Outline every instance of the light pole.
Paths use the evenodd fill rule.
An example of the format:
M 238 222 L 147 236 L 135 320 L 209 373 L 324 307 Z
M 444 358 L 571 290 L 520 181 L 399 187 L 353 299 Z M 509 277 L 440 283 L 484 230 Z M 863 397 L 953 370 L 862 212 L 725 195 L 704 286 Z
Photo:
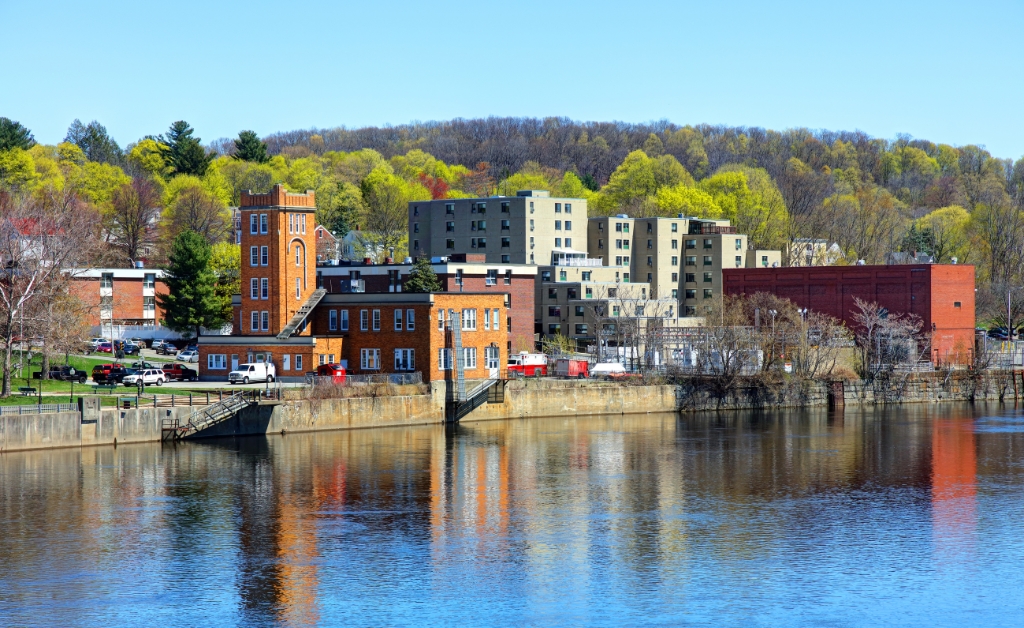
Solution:
M 801 372 L 806 372 L 807 368 L 807 358 L 808 344 L 806 319 L 808 312 L 808 308 L 802 308 L 797 310 L 801 317 L 802 325 L 800 360 L 800 364 Z

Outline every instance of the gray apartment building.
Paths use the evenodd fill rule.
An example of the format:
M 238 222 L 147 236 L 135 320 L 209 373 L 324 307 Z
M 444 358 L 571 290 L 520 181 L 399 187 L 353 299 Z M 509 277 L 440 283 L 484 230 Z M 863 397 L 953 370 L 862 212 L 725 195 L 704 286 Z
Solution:
M 587 249 L 587 205 L 585 199 L 552 198 L 547 191 L 522 190 L 515 197 L 501 196 L 481 198 L 409 202 L 409 249 L 412 256 L 442 257 L 454 254 L 485 255 L 487 263 L 526 264 L 544 265 L 552 263 L 552 252 L 558 249 Z

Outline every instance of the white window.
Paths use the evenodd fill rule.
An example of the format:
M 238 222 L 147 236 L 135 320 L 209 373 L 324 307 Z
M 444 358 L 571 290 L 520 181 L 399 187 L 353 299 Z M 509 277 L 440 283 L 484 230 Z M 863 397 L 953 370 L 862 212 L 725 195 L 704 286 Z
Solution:
M 301 282 L 300 278 L 295 278 L 295 296 L 296 300 L 301 300 Z
M 290 370 L 290 355 L 285 353 L 282 357 L 282 370 Z
M 268 278 L 261 278 L 260 282 L 261 286 L 261 299 L 265 300 L 269 299 L 269 282 Z
M 473 347 L 463 347 L 464 359 L 464 369 L 477 369 L 477 349 Z
M 269 251 L 267 246 L 260 246 L 260 260 L 262 266 L 269 266 Z
M 490 330 L 490 318 L 491 308 L 485 308 L 484 311 L 483 321 L 485 330 Z
M 250 216 L 250 234 L 258 234 L 258 219 L 257 214 L 253 213 Z
M 301 265 L 301 247 L 298 243 L 295 246 L 295 265 L 300 268 Z
M 380 331 L 381 327 L 381 313 L 379 309 L 372 310 L 372 327 L 373 331 Z
M 338 319 L 337 310 L 329 310 L 329 331 L 336 331 L 337 329 Z
M 259 323 L 259 311 L 251 311 L 251 331 L 259 331 L 260 328 Z
M 407 309 L 406 312 L 406 327 L 407 331 L 414 331 L 415 327 L 415 311 L 412 309 Z
M 485 367 L 489 369 L 495 369 L 499 368 L 499 347 L 485 347 L 485 359 L 486 363 Z
M 380 349 L 360 349 L 360 366 L 362 370 L 380 370 Z
M 438 348 L 438 366 L 439 370 L 452 370 L 452 349 L 444 348 Z
M 476 309 L 462 309 L 462 331 L 475 331 L 477 328 L 476 313 L 477 315 Z
M 251 278 L 251 299 L 256 301 L 259 297 L 259 287 L 257 278 Z
M 368 310 L 360 310 L 360 331 L 367 331 L 368 329 L 369 314 Z
M 394 349 L 394 371 L 410 371 L 415 370 L 414 349 Z
M 226 354 L 208 354 L 208 369 L 221 370 L 226 369 Z
M 267 214 L 260 214 L 260 234 L 268 234 L 268 218 Z
M 269 331 L 269 311 L 261 311 L 261 331 Z
M 304 234 L 306 233 L 306 216 L 307 215 L 304 214 L 300 215 L 301 233 Z
M 288 216 L 288 226 L 289 234 L 295 233 L 294 232 L 294 214 L 289 213 Z
M 254 267 L 259 265 L 259 250 L 257 246 L 250 246 L 250 266 Z
M 438 330 L 444 331 L 445 319 L 445 309 L 438 309 L 437 314 L 438 312 Z
M 326 355 L 320 353 L 319 358 L 319 365 L 323 365 L 327 363 L 326 361 L 327 357 Z
M 403 311 L 400 309 L 395 309 L 393 313 L 394 325 L 394 331 L 402 331 L 403 327 Z
M 295 367 L 294 367 L 296 371 L 302 371 L 303 367 L 303 362 L 302 355 L 297 354 L 294 356 L 295 360 Z
M 341 310 L 341 331 L 349 331 L 349 314 L 348 310 Z
M 492 310 L 492 327 L 494 331 L 499 331 L 499 325 L 500 315 L 499 310 L 500 309 L 496 308 Z

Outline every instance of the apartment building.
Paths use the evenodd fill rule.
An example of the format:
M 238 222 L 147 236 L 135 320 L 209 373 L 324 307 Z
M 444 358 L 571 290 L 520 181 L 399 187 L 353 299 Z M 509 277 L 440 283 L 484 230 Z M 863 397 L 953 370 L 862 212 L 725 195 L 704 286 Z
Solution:
M 547 191 L 522 190 L 514 197 L 497 197 L 409 202 L 409 247 L 411 255 L 437 257 L 457 254 L 484 255 L 487 263 L 522 264 L 548 264 L 555 249 L 585 247 L 587 236 L 587 205 L 584 199 L 552 198 Z
M 69 290 L 80 299 L 87 309 L 94 333 L 109 337 L 112 333 L 118 337 L 122 331 L 134 334 L 145 332 L 165 332 L 160 337 L 171 334 L 160 326 L 164 314 L 156 300 L 157 294 L 167 294 L 167 288 L 163 280 L 163 270 L 141 268 L 111 268 L 71 269 L 67 271 L 72 278 Z

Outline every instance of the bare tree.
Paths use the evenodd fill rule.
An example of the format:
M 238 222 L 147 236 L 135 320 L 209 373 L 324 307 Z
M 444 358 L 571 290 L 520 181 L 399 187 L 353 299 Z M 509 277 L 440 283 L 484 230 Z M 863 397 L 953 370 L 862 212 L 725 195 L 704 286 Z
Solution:
M 171 237 L 166 241 L 171 242 L 178 234 L 188 231 L 192 231 L 202 236 L 211 244 L 222 241 L 227 237 L 230 225 L 226 215 L 225 207 L 199 187 L 189 187 L 182 191 L 171 208 Z
M 855 338 L 860 351 L 862 375 L 866 377 L 873 377 L 882 372 L 893 372 L 897 366 L 915 364 L 928 355 L 929 345 L 925 336 L 921 332 L 922 323 L 920 318 L 913 314 L 891 313 L 874 302 L 867 302 L 855 297 L 855 309 L 852 317 L 856 323 Z
M 153 242 L 155 223 L 160 213 L 160 194 L 152 180 L 140 176 L 115 191 L 112 199 L 111 232 L 113 245 L 129 264 L 140 259 L 143 249 Z

